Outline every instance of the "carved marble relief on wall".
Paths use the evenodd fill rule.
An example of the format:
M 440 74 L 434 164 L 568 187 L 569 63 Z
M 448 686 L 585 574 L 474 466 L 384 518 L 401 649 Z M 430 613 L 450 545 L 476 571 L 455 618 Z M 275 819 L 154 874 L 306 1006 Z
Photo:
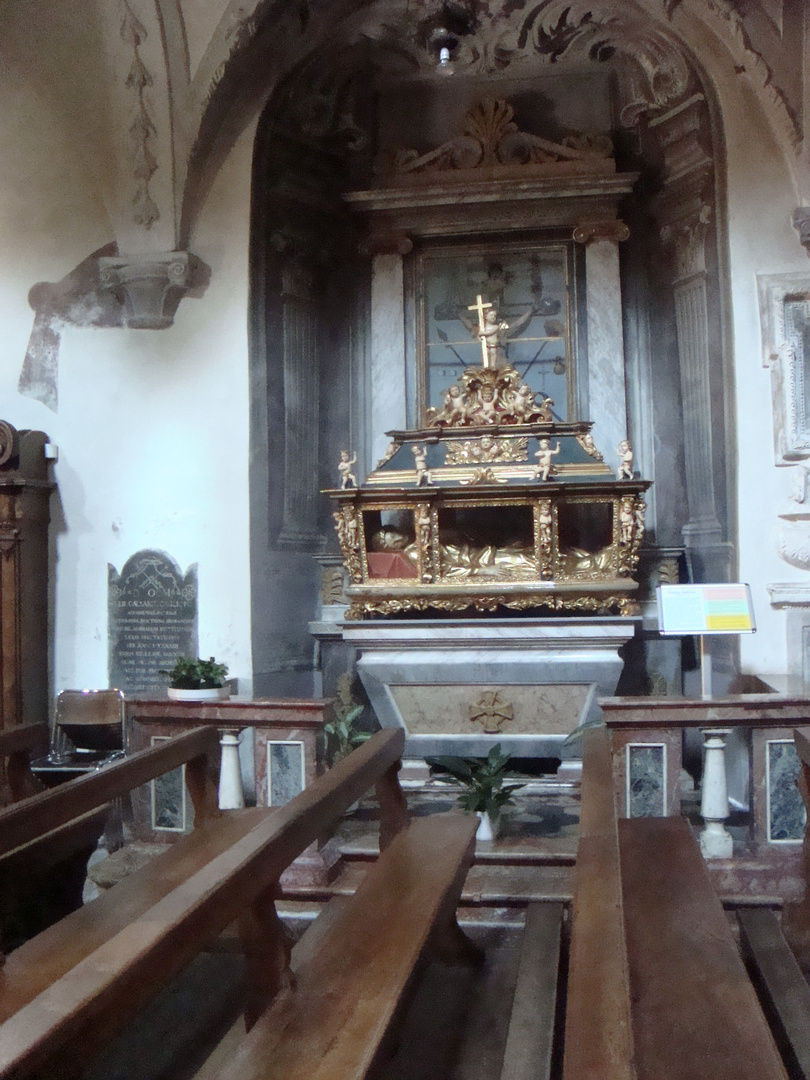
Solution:
M 792 466 L 793 479 L 787 508 L 780 514 L 777 535 L 777 552 L 783 560 L 802 569 L 810 569 L 810 501 L 808 497 L 808 460 L 810 456 L 810 274 L 760 275 L 758 282 L 764 365 L 771 370 L 772 405 L 775 463 L 779 466 Z

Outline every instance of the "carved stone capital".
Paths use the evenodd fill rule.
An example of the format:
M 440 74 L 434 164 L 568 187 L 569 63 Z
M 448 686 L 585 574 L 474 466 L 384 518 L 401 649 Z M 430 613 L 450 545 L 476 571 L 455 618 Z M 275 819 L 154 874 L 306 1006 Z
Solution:
M 601 219 L 585 221 L 574 229 L 573 238 L 576 243 L 587 244 L 600 240 L 609 240 L 618 244 L 628 239 L 630 235 L 630 230 L 624 222 L 616 218 L 605 218 Z
M 712 207 L 705 202 L 693 208 L 692 212 L 671 223 L 665 224 L 660 230 L 661 241 L 672 249 L 675 261 L 675 281 L 685 279 L 706 271 L 705 243 L 712 217 Z
M 800 206 L 795 209 L 792 216 L 792 223 L 794 228 L 798 234 L 800 243 L 804 247 L 809 257 L 810 255 L 810 207 L 806 206 Z
M 282 296 L 286 299 L 290 299 L 302 301 L 312 301 L 315 278 L 312 271 L 306 263 L 299 259 L 290 259 L 284 265 L 282 271 Z
M 361 241 L 358 247 L 360 255 L 366 257 L 373 257 L 377 255 L 389 254 L 408 255 L 413 249 L 413 242 L 404 230 L 377 230 Z
M 128 327 L 143 329 L 163 329 L 171 326 L 181 299 L 192 289 L 206 283 L 210 275 L 210 268 L 195 256 L 185 251 L 104 257 L 99 259 L 99 276 L 101 287 L 117 292 L 125 308 L 125 322 Z

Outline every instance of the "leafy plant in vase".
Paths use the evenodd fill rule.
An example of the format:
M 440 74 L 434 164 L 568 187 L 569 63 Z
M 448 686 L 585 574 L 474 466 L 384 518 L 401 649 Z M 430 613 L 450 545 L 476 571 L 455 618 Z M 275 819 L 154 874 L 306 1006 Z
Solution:
M 359 730 L 354 724 L 363 712 L 364 706 L 355 702 L 352 695 L 352 674 L 348 671 L 337 680 L 337 694 L 332 706 L 332 717 L 324 726 L 325 756 L 330 767 L 371 737 L 371 732 Z
M 228 670 L 227 665 L 217 662 L 213 656 L 207 660 L 180 656 L 171 670 L 161 670 L 161 674 L 168 676 L 169 682 L 167 693 L 170 699 L 180 701 L 209 701 L 226 700 L 229 696 L 230 691 L 226 681 Z
M 493 840 L 499 831 L 502 808 L 515 803 L 511 793 L 526 785 L 522 783 L 505 783 L 510 756 L 501 752 L 500 744 L 496 744 L 485 758 L 453 756 L 428 757 L 426 761 L 436 779 L 442 782 L 452 784 L 460 783 L 464 789 L 457 802 L 464 809 L 477 814 L 480 821 L 476 837 L 480 840 Z

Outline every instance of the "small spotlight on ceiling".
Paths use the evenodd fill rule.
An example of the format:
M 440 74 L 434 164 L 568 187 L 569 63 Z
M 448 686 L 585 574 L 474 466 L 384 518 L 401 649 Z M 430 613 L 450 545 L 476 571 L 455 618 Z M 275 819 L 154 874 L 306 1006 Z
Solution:
M 439 51 L 439 58 L 438 69 L 441 74 L 448 75 L 453 74 L 455 69 L 451 59 L 451 52 L 449 46 L 442 46 Z

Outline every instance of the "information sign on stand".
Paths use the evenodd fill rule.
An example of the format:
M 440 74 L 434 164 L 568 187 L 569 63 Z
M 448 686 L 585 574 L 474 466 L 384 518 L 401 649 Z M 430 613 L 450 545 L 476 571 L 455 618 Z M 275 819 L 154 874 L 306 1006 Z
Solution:
M 750 587 L 744 583 L 657 585 L 657 597 L 659 630 L 662 635 L 678 636 L 697 635 L 700 639 L 702 698 L 711 697 L 711 658 L 705 647 L 704 640 L 707 635 L 753 633 L 756 629 Z

